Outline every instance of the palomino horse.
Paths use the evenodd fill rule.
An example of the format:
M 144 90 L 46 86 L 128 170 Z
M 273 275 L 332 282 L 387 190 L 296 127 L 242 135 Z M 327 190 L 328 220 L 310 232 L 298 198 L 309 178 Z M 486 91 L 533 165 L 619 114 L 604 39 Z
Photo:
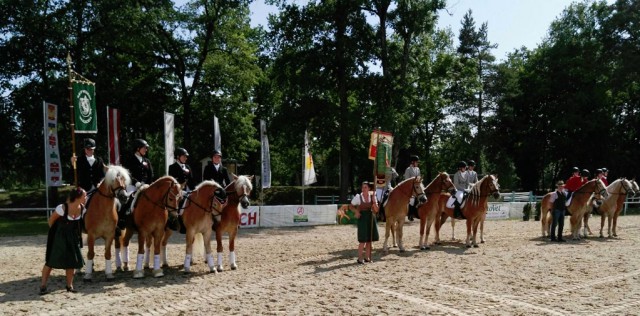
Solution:
M 142 268 L 145 253 L 145 241 L 152 237 L 154 242 L 154 260 L 153 277 L 164 277 L 163 271 L 160 266 L 160 249 L 162 240 L 165 235 L 165 227 L 169 216 L 169 212 L 177 212 L 178 208 L 178 202 L 182 193 L 180 185 L 172 176 L 163 176 L 151 184 L 140 187 L 136 193 L 133 204 L 132 221 L 128 222 L 129 226 L 126 231 L 124 239 L 124 246 L 127 247 L 134 231 L 137 230 L 138 234 L 138 250 L 136 266 L 133 277 L 136 278 L 144 278 L 144 272 Z
M 403 227 L 408 211 L 408 205 L 411 197 L 414 196 L 418 199 L 419 203 L 425 203 L 427 199 L 424 193 L 424 189 L 421 181 L 421 177 L 419 176 L 407 179 L 398 184 L 397 186 L 391 189 L 389 196 L 384 207 L 385 209 L 386 222 L 385 229 L 385 240 L 383 246 L 383 250 L 386 254 L 388 250 L 387 244 L 390 233 L 394 234 L 394 247 L 395 245 L 395 233 L 397 233 L 398 246 L 401 253 L 405 251 L 402 243 Z
M 119 191 L 125 188 L 131 182 L 129 174 L 127 170 L 119 166 L 109 165 L 103 179 L 94 193 L 91 198 L 91 202 L 84 217 L 85 230 L 87 234 L 87 240 L 88 250 L 86 266 L 86 270 L 83 279 L 86 282 L 91 282 L 92 278 L 95 240 L 101 238 L 105 240 L 105 272 L 107 281 L 115 278 L 112 271 L 111 262 L 111 246 L 115 238 L 115 233 L 118 216 L 116 206 L 116 196 Z M 116 238 L 116 251 L 120 250 L 120 240 Z
M 182 217 L 186 230 L 186 251 L 184 263 L 184 268 L 185 272 L 190 272 L 194 242 L 198 233 L 202 233 L 206 254 L 206 260 L 211 272 L 216 272 L 211 249 L 211 242 L 212 228 L 213 224 L 221 220 L 223 208 L 227 205 L 227 198 L 224 189 L 216 181 L 204 181 L 195 188 L 186 198 L 187 199 Z
M 571 213 L 570 218 L 572 237 L 573 240 L 580 240 L 580 229 L 582 225 L 584 216 L 589 214 L 592 206 L 600 206 L 606 194 L 606 188 L 603 182 L 598 179 L 593 179 L 584 184 L 572 194 L 570 205 L 568 207 L 569 212 Z M 586 229 L 585 227 L 584 236 L 586 239 Z
M 617 237 L 617 220 L 622 210 L 622 208 L 618 208 L 620 209 L 617 209 L 613 216 L 612 233 L 612 237 Z M 640 187 L 635 179 L 631 180 L 630 181 L 633 190 L 634 191 L 636 196 L 640 194 Z
M 620 178 L 612 183 L 606 188 L 608 195 L 604 200 L 601 206 L 596 209 L 601 218 L 601 225 L 599 237 L 604 239 L 603 230 L 605 219 L 607 217 L 608 229 L 608 238 L 615 237 L 612 233 L 612 223 L 615 213 L 619 214 L 627 195 L 634 195 L 635 193 L 632 182 L 624 178 Z M 588 225 L 589 212 L 584 217 L 584 224 L 587 229 Z
M 240 207 L 245 208 L 250 206 L 249 196 L 253 188 L 251 182 L 255 176 L 239 176 L 233 175 L 234 179 L 225 189 L 227 194 L 228 201 L 227 205 L 223 208 L 220 220 L 214 224 L 216 234 L 217 248 L 217 271 L 222 273 L 223 269 L 222 258 L 223 260 L 223 248 L 222 239 L 223 233 L 227 232 L 229 237 L 229 263 L 232 270 L 237 269 L 235 250 L 235 240 L 240 222 L 241 211 Z
M 425 195 L 427 198 L 427 202 L 420 205 L 418 209 L 420 220 L 420 235 L 419 246 L 421 250 L 429 250 L 428 242 L 429 232 L 432 225 L 437 219 L 438 212 L 440 208 L 439 203 L 440 194 L 444 191 L 455 191 L 455 187 L 449 175 L 446 172 L 442 172 L 428 184 L 424 190 Z M 426 229 L 426 238 L 425 235 L 425 227 Z
M 487 175 L 473 185 L 469 194 L 461 209 L 462 214 L 466 218 L 467 236 L 465 243 L 467 247 L 478 247 L 476 240 L 478 226 L 485 220 L 488 207 L 488 197 L 492 196 L 497 199 L 499 196 L 499 186 L 497 176 L 493 175 Z M 448 208 L 443 202 L 441 209 L 440 221 L 436 223 L 436 239 L 439 243 L 439 232 L 440 228 L 445 222 L 448 216 L 453 218 L 453 208 Z M 441 201 L 447 201 L 442 198 Z

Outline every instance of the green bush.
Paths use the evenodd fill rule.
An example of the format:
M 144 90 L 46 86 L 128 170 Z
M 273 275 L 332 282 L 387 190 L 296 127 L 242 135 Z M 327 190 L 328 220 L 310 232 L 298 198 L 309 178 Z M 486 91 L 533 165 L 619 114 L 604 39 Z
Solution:
M 291 205 L 302 204 L 302 186 L 279 186 L 277 187 L 273 187 L 263 190 L 262 197 L 258 192 L 258 200 L 256 204 L 269 205 Z M 319 195 L 323 196 L 334 195 L 339 196 L 339 187 L 317 187 L 313 186 L 311 187 L 304 187 L 304 194 L 305 204 L 315 204 L 315 196 Z

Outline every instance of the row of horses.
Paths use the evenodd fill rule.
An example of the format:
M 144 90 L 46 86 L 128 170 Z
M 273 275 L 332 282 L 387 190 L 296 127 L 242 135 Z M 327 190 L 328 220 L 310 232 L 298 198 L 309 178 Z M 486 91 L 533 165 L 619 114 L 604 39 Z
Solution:
M 587 182 L 572 194 L 571 202 L 568 208 L 570 214 L 571 234 L 573 240 L 578 240 L 582 237 L 586 238 L 587 234 L 592 234 L 588 224 L 591 210 L 595 208 L 596 212 L 601 216 L 600 237 L 604 237 L 603 230 L 606 218 L 608 227 L 608 238 L 617 237 L 617 220 L 623 208 L 623 205 L 627 195 L 633 195 L 640 194 L 640 189 L 636 180 L 629 180 L 625 178 L 620 178 L 605 187 L 604 183 L 598 179 L 594 179 Z M 549 192 L 543 198 L 541 204 L 541 228 L 543 237 L 548 237 L 552 218 L 552 210 L 553 204 L 549 202 L 553 192 Z M 580 228 L 583 228 L 583 236 L 580 235 Z
M 138 246 L 136 266 L 133 275 L 134 279 L 144 277 L 143 262 L 148 268 L 152 243 L 154 256 L 153 269 L 153 277 L 160 277 L 164 276 L 162 268 L 167 266 L 166 253 L 166 246 L 173 231 L 167 228 L 167 222 L 170 217 L 178 217 L 180 201 L 184 199 L 182 221 L 186 229 L 185 271 L 189 272 L 192 259 L 194 243 L 202 237 L 204 244 L 206 259 L 210 272 L 223 272 L 222 256 L 223 250 L 222 238 L 224 233 L 229 233 L 229 264 L 232 270 L 237 268 L 235 253 L 235 239 L 240 221 L 240 207 L 249 207 L 249 195 L 252 189 L 252 176 L 234 176 L 234 181 L 224 188 L 214 181 L 204 181 L 186 196 L 183 196 L 182 186 L 172 176 L 164 176 L 150 184 L 144 185 L 137 190 L 131 207 L 131 213 L 127 216 L 126 227 L 120 237 L 116 238 L 116 226 L 118 221 L 117 196 L 130 182 L 129 172 L 120 166 L 108 165 L 104 178 L 92 196 L 84 218 L 84 225 L 87 236 L 88 253 L 84 281 L 91 281 L 92 277 L 95 241 L 101 238 L 105 240 L 105 272 L 107 280 L 115 279 L 111 267 L 111 246 L 115 240 L 116 270 L 129 270 L 128 245 L 134 233 L 138 233 Z M 215 227 L 217 247 L 217 262 L 214 263 L 210 242 L 213 231 Z
M 420 219 L 420 236 L 419 247 L 423 250 L 429 249 L 428 239 L 431 226 L 435 226 L 435 244 L 441 244 L 439 234 L 441 226 L 445 223 L 447 218 L 452 218 L 452 227 L 455 223 L 454 209 L 446 206 L 446 202 L 455 192 L 455 187 L 449 175 L 442 171 L 425 187 L 422 183 L 421 177 L 415 177 L 404 180 L 391 190 L 388 198 L 384 205 L 386 221 L 385 230 L 385 238 L 383 246 L 383 252 L 388 253 L 388 240 L 391 232 L 393 239 L 393 247 L 397 246 L 401 252 L 406 251 L 402 241 L 404 224 L 408 211 L 409 200 L 413 196 L 419 200 L 418 211 Z M 473 185 L 465 201 L 461 207 L 461 212 L 466 221 L 467 235 L 465 243 L 467 247 L 478 247 L 477 240 L 477 232 L 480 227 L 481 242 L 485 242 L 482 235 L 488 207 L 488 196 L 499 198 L 499 187 L 497 175 L 487 175 Z

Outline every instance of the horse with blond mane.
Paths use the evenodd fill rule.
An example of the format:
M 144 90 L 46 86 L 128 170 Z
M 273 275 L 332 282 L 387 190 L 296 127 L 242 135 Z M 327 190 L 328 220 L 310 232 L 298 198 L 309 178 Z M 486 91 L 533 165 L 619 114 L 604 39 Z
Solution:
M 390 233 L 393 234 L 394 247 L 396 244 L 396 233 L 397 235 L 397 242 L 400 252 L 405 251 L 402 241 L 403 231 L 403 227 L 408 211 L 408 207 L 411 197 L 417 198 L 420 203 L 426 203 L 427 199 L 424 193 L 424 188 L 421 182 L 421 177 L 417 176 L 404 180 L 395 187 L 390 190 L 389 196 L 384 206 L 386 219 L 385 228 L 385 240 L 383 246 L 383 251 L 388 254 L 388 240 Z
M 240 206 L 247 209 L 250 205 L 249 196 L 253 188 L 252 183 L 254 176 L 239 176 L 233 175 L 234 180 L 225 188 L 227 195 L 228 202 L 222 210 L 219 221 L 214 224 L 217 246 L 217 264 L 216 268 L 218 272 L 223 272 L 223 245 L 222 241 L 223 233 L 228 233 L 229 239 L 229 265 L 232 270 L 237 269 L 235 246 L 235 241 L 240 223 L 241 210 Z
M 172 176 L 163 176 L 149 185 L 144 185 L 137 190 L 133 203 L 133 210 L 127 223 L 127 229 L 124 238 L 124 246 L 127 247 L 134 232 L 138 231 L 138 248 L 136 266 L 133 276 L 135 278 L 144 278 L 143 262 L 145 254 L 145 243 L 148 239 L 153 238 L 154 249 L 153 247 L 154 256 L 153 277 L 160 277 L 165 276 L 160 265 L 160 250 L 163 237 L 166 238 L 165 229 L 169 215 L 176 217 L 178 210 L 178 203 L 182 194 L 181 186 Z
M 116 256 L 119 258 L 117 252 L 120 248 L 120 238 L 115 238 L 116 227 L 118 219 L 116 199 L 118 192 L 125 189 L 127 185 L 131 182 L 129 173 L 125 168 L 113 165 L 105 166 L 106 170 L 104 179 L 99 183 L 97 188 L 91 198 L 84 219 L 84 225 L 87 236 L 87 243 L 88 249 L 86 266 L 83 281 L 88 282 L 92 282 L 93 265 L 95 240 L 101 238 L 105 240 L 105 272 L 107 281 L 115 279 L 112 271 L 111 260 L 111 246 L 115 239 Z
M 619 214 L 628 195 L 635 195 L 636 193 L 631 182 L 625 178 L 620 178 L 611 183 L 606 189 L 608 195 L 604 200 L 601 206 L 595 209 L 601 217 L 601 225 L 599 235 L 600 238 L 604 238 L 603 231 L 605 221 L 605 217 L 607 219 L 608 229 L 608 238 L 614 237 L 612 230 L 613 225 L 612 224 L 615 213 Z M 584 217 L 584 226 L 588 229 L 589 212 Z
M 216 181 L 205 181 L 201 183 L 192 191 L 187 195 L 182 218 L 186 231 L 186 250 L 184 264 L 184 268 L 185 272 L 190 272 L 194 243 L 197 239 L 196 236 L 201 236 L 204 242 L 206 261 L 209 267 L 209 271 L 213 273 L 217 272 L 213 259 L 211 244 L 212 226 L 221 220 L 223 208 L 227 205 L 227 196 L 225 190 Z
M 478 247 L 476 240 L 478 226 L 485 220 L 488 207 L 488 197 L 492 196 L 497 199 L 499 196 L 499 190 L 498 177 L 495 175 L 487 175 L 472 186 L 471 191 L 461 207 L 461 212 L 466 220 L 467 236 L 465 243 L 467 248 L 474 247 Z M 436 223 L 436 241 L 439 242 L 439 232 L 441 227 L 449 216 L 453 218 L 453 209 L 446 206 L 447 204 L 440 202 L 440 219 Z M 443 197 L 440 201 L 446 201 Z
M 451 191 L 452 193 L 455 191 L 455 187 L 449 175 L 445 172 L 441 172 L 428 184 L 424 190 L 425 195 L 427 198 L 427 202 L 420 205 L 418 209 L 418 212 L 420 220 L 420 235 L 419 246 L 421 250 L 429 250 L 428 240 L 430 229 L 433 223 L 437 221 L 437 216 L 440 208 L 439 203 L 440 194 L 444 191 Z M 425 233 L 425 227 L 426 229 L 426 236 Z

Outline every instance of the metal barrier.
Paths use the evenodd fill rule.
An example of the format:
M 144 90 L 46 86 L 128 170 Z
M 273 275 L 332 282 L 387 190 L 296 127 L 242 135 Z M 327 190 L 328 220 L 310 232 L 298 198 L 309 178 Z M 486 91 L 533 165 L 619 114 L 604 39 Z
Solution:
M 623 214 L 623 215 L 627 215 L 626 214 L 629 204 L 633 205 L 637 205 L 640 206 L 640 196 L 636 196 L 632 197 L 628 195 L 624 203 Z
M 314 198 L 314 203 L 315 205 L 324 204 L 339 204 L 340 198 L 338 195 L 327 195 L 329 196 L 316 195 Z M 352 196 L 350 195 L 349 196 L 348 194 L 347 199 L 349 202 L 352 198 Z
M 537 197 L 533 195 L 533 192 L 507 192 L 505 193 L 500 193 L 501 197 L 504 202 L 535 202 L 537 201 Z

